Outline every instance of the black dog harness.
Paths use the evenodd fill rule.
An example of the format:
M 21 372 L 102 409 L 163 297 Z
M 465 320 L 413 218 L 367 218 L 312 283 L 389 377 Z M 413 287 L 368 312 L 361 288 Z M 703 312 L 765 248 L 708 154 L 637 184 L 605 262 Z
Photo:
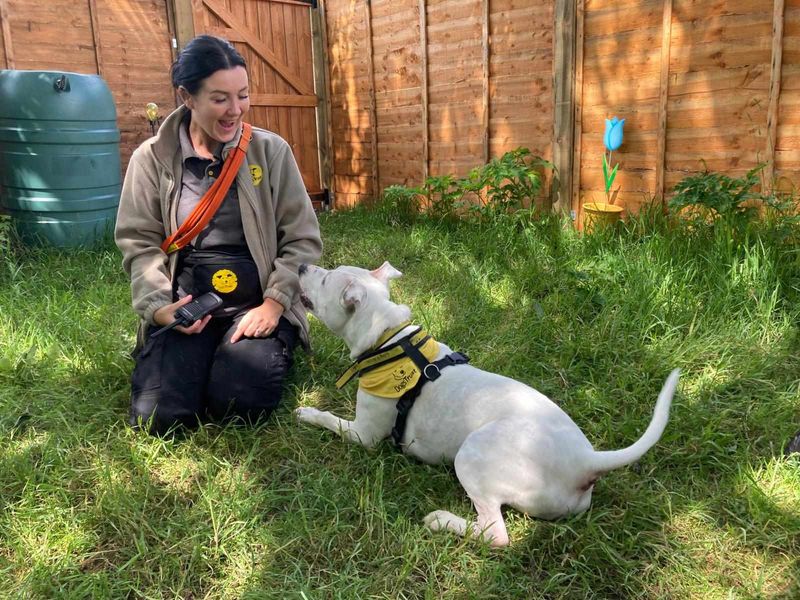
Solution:
M 382 345 L 410 324 L 406 322 L 395 328 L 386 332 L 371 349 L 361 355 L 336 382 L 337 389 L 341 388 L 353 378 L 381 369 L 380 378 L 386 376 L 393 377 L 393 381 L 383 383 L 383 388 L 391 390 L 388 394 L 374 391 L 362 383 L 361 387 L 375 395 L 392 398 L 399 397 L 396 403 L 397 415 L 391 434 L 396 447 L 400 450 L 408 416 L 425 383 L 438 379 L 444 367 L 468 363 L 469 359 L 465 354 L 457 352 L 452 353 L 434 362 L 429 357 L 438 355 L 438 343 L 419 327 L 400 339 L 386 346 Z

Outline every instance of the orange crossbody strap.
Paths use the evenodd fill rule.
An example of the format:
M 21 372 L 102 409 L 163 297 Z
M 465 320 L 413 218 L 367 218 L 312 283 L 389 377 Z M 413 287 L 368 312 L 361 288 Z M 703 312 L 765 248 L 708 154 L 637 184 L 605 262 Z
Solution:
M 210 221 L 222 203 L 243 161 L 252 136 L 252 126 L 247 123 L 242 123 L 242 133 L 238 145 L 229 155 L 219 176 L 179 228 L 161 244 L 161 248 L 166 254 L 170 254 L 184 247 L 202 231 Z

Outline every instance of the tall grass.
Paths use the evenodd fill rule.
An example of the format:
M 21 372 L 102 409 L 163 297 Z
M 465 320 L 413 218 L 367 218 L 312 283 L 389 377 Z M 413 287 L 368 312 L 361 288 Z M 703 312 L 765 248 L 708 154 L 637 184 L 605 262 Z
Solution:
M 291 408 L 310 404 L 352 417 L 355 389 L 336 390 L 333 383 L 349 362 L 345 348 L 318 323 L 312 323 L 314 354 L 299 355 L 284 404 L 273 419 L 255 429 L 206 427 L 180 441 L 151 438 L 125 427 L 135 320 L 130 310 L 128 284 L 113 248 L 67 253 L 8 245 L 0 268 L 0 598 L 795 598 L 800 596 L 800 461 L 782 456 L 782 445 L 800 425 L 800 260 L 796 247 L 758 235 L 734 242 L 717 229 L 688 229 L 652 213 L 633 219 L 621 229 L 582 237 L 555 219 L 498 219 L 492 226 L 422 219 L 386 226 L 385 214 L 356 211 L 322 216 L 326 266 L 348 263 L 375 268 L 386 258 L 406 275 L 392 284 L 395 298 L 412 306 L 415 319 L 453 347 L 468 352 L 474 364 L 528 382 L 563 406 L 598 449 L 620 448 L 636 439 L 648 423 L 658 390 L 670 369 L 681 366 L 684 375 L 664 437 L 636 466 L 611 473 L 597 485 L 592 509 L 580 516 L 550 523 L 507 512 L 512 545 L 503 551 L 424 529 L 420 519 L 434 508 L 472 515 L 471 505 L 448 466 L 425 466 L 395 452 L 389 443 L 374 451 L 346 444 L 331 433 L 294 423 Z

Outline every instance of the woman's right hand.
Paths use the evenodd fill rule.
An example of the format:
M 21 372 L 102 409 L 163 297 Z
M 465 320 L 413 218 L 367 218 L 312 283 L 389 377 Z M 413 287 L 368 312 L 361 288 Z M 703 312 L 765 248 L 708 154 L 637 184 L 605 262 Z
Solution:
M 153 318 L 156 324 L 162 326 L 166 326 L 170 324 L 175 320 L 174 315 L 177 310 L 182 306 L 192 301 L 192 294 L 180 299 L 176 302 L 162 306 L 153 313 Z M 201 319 L 196 321 L 190 327 L 178 326 L 175 327 L 176 330 L 189 335 L 200 333 L 211 319 L 211 315 L 207 315 Z

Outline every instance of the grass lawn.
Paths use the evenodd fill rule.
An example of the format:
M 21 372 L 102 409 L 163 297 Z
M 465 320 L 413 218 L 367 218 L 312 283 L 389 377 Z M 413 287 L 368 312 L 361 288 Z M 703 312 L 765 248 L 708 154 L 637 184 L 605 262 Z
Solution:
M 398 454 L 388 442 L 373 452 L 346 443 L 330 432 L 296 424 L 290 410 L 299 405 L 312 405 L 352 417 L 356 385 L 337 391 L 333 381 L 348 366 L 347 350 L 317 322 L 312 323 L 314 354 L 298 356 L 284 405 L 271 420 L 255 429 L 206 427 L 177 442 L 151 438 L 126 426 L 135 318 L 129 306 L 129 289 L 116 249 L 65 253 L 6 246 L 0 268 L 0 598 L 480 598 L 800 598 L 800 459 L 782 457 L 782 446 L 800 425 L 800 254 L 795 246 L 677 227 L 660 220 L 633 222 L 617 234 L 579 235 L 548 219 L 523 226 L 503 222 L 489 226 L 421 221 L 392 223 L 379 213 L 357 212 L 323 215 L 324 265 L 352 264 L 373 268 L 386 258 L 406 275 L 393 283 L 394 299 L 411 305 L 416 320 L 451 347 L 468 352 L 474 365 L 528 382 L 565 408 L 599 450 L 630 445 L 646 427 L 659 389 L 671 368 L 682 367 L 683 375 L 664 437 L 637 465 L 610 473 L 596 485 L 592 509 L 580 516 L 550 523 L 507 511 L 511 547 L 499 550 L 422 527 L 422 516 L 437 508 L 468 516 L 473 510 L 449 466 L 427 466 Z

